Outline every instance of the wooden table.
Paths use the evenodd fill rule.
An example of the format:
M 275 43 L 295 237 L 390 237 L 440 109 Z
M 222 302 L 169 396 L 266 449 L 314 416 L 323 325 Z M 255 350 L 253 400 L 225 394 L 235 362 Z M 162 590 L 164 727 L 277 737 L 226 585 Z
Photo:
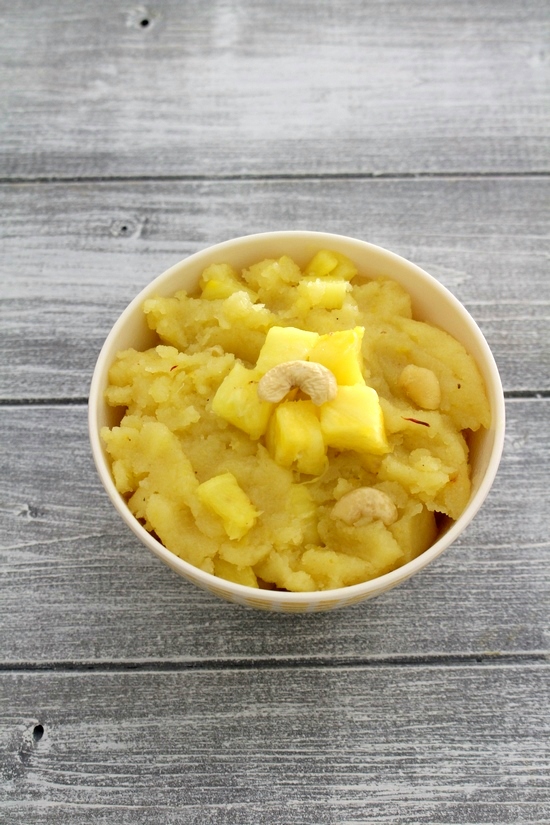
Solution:
M 0 2 L 2 88 L 0 197 L 3 220 L 0 367 L 2 555 L 0 714 L 0 821 L 17 824 L 278 823 L 549 823 L 549 406 L 550 402 L 548 118 L 548 4 L 542 0 L 344 0 L 329 2 L 233 0 L 153 0 L 146 7 L 116 0 Z M 101 343 L 124 306 L 153 276 L 194 251 L 232 236 L 283 228 L 308 228 L 353 235 L 390 248 L 424 267 L 456 294 L 480 324 L 497 358 L 507 397 L 507 436 L 502 464 L 490 497 L 462 539 L 422 574 L 377 600 L 332 614 L 283 617 L 247 611 L 193 588 L 154 559 L 121 523 L 100 486 L 87 442 L 86 403 L 91 374 Z

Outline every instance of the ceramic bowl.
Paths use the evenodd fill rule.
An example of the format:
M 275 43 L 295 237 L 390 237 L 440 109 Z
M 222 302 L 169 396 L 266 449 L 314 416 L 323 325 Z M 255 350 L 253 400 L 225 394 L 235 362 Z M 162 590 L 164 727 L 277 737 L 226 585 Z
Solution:
M 391 252 L 361 240 L 327 233 L 300 231 L 280 231 L 240 237 L 208 248 L 179 262 L 157 277 L 133 300 L 118 319 L 103 345 L 94 371 L 89 398 L 89 430 L 93 455 L 100 478 L 111 501 L 123 520 L 148 549 L 177 573 L 194 584 L 224 599 L 253 608 L 290 613 L 330 610 L 350 605 L 382 594 L 419 572 L 434 560 L 460 536 L 479 510 L 493 483 L 501 456 L 504 434 L 504 398 L 499 374 L 489 347 L 476 323 L 456 298 L 433 277 L 414 264 Z M 142 309 L 145 300 L 155 295 L 169 296 L 181 289 L 194 290 L 204 268 L 214 262 L 225 262 L 240 270 L 264 258 L 288 255 L 302 267 L 321 248 L 329 248 L 349 256 L 364 277 L 387 276 L 401 284 L 411 296 L 414 317 L 444 329 L 461 342 L 476 361 L 486 384 L 492 415 L 492 424 L 489 430 L 479 430 L 471 440 L 472 491 L 468 505 L 458 520 L 449 524 L 431 547 L 418 557 L 398 569 L 367 582 L 333 590 L 295 593 L 250 588 L 221 579 L 198 569 L 170 552 L 143 527 L 130 511 L 125 500 L 117 491 L 112 478 L 109 459 L 100 438 L 100 428 L 117 424 L 121 413 L 109 407 L 104 400 L 109 368 L 119 351 L 131 347 L 142 350 L 158 342 L 154 333 L 149 330 Z

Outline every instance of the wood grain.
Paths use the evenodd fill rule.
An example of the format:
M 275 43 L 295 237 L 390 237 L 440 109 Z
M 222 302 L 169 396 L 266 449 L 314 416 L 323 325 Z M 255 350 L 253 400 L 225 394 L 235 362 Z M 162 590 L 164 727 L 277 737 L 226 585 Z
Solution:
M 11 399 L 86 397 L 98 350 L 119 313 L 146 283 L 173 263 L 210 244 L 244 234 L 277 229 L 306 228 L 353 235 L 387 247 L 429 270 L 464 303 L 481 326 L 496 356 L 506 391 L 549 390 L 550 356 L 547 340 L 550 298 L 548 271 L 550 203 L 546 181 L 538 178 L 458 179 L 433 180 L 364 180 L 161 183 L 17 185 L 0 187 L 0 208 L 3 214 L 2 275 L 3 288 L 0 298 L 0 398 Z
M 2 214 L 0 257 L 0 822 L 16 825 L 413 825 L 550 825 L 549 694 L 548 650 L 550 606 L 549 523 L 549 161 L 548 6 L 544 0 L 390 0 L 342 0 L 338 2 L 235 0 L 152 0 L 148 2 L 53 0 L 0 1 L 0 210 Z M 302 228 L 354 235 L 394 250 L 430 271 L 466 305 L 491 344 L 508 394 L 506 448 L 496 482 L 483 508 L 461 539 L 419 576 L 377 599 L 336 613 L 285 617 L 244 610 L 192 587 L 157 561 L 121 523 L 100 486 L 88 445 L 85 401 L 96 356 L 116 317 L 143 285 L 176 261 L 217 241 L 252 232 Z
M 149 6 L 104 0 L 85 5 L 75 0 L 3 2 L 0 8 L 4 58 L 2 93 L 5 126 L 2 176 L 20 178 L 133 176 L 354 173 L 527 172 L 548 170 L 548 82 L 547 68 L 548 18 L 545 0 L 486 2 L 445 0 L 435 4 L 419 0 L 392 2 L 349 0 L 319 4 L 306 0 L 265 3 L 260 0 L 219 0 L 209 3 L 157 0 Z
M 549 667 L 543 663 L 529 666 L 420 667 L 324 668 L 164 672 L 0 674 L 0 684 L 7 704 L 0 721 L 4 782 L 0 790 L 0 812 L 12 823 L 152 822 L 229 823 L 447 823 L 544 823 L 550 815 L 549 780 Z M 33 732 L 38 724 L 43 727 L 43 738 L 34 742 Z
M 6 665 L 105 662 L 217 661 L 279 659 L 335 661 L 524 654 L 537 655 L 548 651 L 550 604 L 547 477 L 550 437 L 549 399 L 509 401 L 506 446 L 499 474 L 487 502 L 461 539 L 420 575 L 378 599 L 340 612 L 302 617 L 283 617 L 257 613 L 224 602 L 189 585 L 157 561 L 123 525 L 100 486 L 88 447 L 85 407 L 17 407 L 0 409 L 0 426 L 5 436 L 5 447 L 0 457 L 0 499 L 2 503 L 1 552 L 3 620 L 0 636 L 1 661 Z

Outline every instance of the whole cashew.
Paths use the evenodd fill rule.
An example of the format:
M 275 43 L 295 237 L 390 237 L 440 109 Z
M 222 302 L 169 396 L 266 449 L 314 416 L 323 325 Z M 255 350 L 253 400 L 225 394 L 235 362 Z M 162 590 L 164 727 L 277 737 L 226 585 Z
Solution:
M 261 400 L 277 403 L 282 400 L 292 388 L 297 387 L 309 396 L 314 404 L 318 406 L 335 398 L 337 391 L 337 384 L 335 376 L 329 369 L 318 363 L 301 360 L 295 360 L 279 364 L 268 370 L 258 383 L 258 395 Z
M 334 519 L 339 519 L 350 525 L 357 523 L 360 519 L 367 518 L 373 520 L 380 519 L 386 526 L 396 521 L 398 516 L 397 508 L 391 498 L 385 493 L 377 489 L 369 487 L 362 487 L 351 491 L 340 498 L 333 507 L 330 516 Z

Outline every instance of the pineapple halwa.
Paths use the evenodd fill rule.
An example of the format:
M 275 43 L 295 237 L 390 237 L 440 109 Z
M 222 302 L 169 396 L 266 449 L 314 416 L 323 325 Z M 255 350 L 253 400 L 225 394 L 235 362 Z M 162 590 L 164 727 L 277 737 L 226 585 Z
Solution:
M 412 318 L 410 297 L 400 285 L 385 278 L 361 280 L 353 263 L 338 252 L 319 251 L 303 271 L 287 256 L 262 261 L 239 273 L 223 262 L 204 270 L 196 296 L 180 291 L 173 296 L 148 299 L 143 307 L 149 325 L 159 336 L 159 345 L 142 353 L 132 349 L 120 352 L 109 373 L 108 404 L 125 408 L 120 425 L 102 430 L 117 489 L 126 497 L 131 512 L 172 552 L 204 571 L 247 586 L 301 591 L 324 590 L 360 583 L 388 572 L 415 558 L 435 541 L 441 518 L 457 519 L 469 501 L 468 432 L 490 425 L 489 406 L 481 375 L 462 345 L 442 330 Z

